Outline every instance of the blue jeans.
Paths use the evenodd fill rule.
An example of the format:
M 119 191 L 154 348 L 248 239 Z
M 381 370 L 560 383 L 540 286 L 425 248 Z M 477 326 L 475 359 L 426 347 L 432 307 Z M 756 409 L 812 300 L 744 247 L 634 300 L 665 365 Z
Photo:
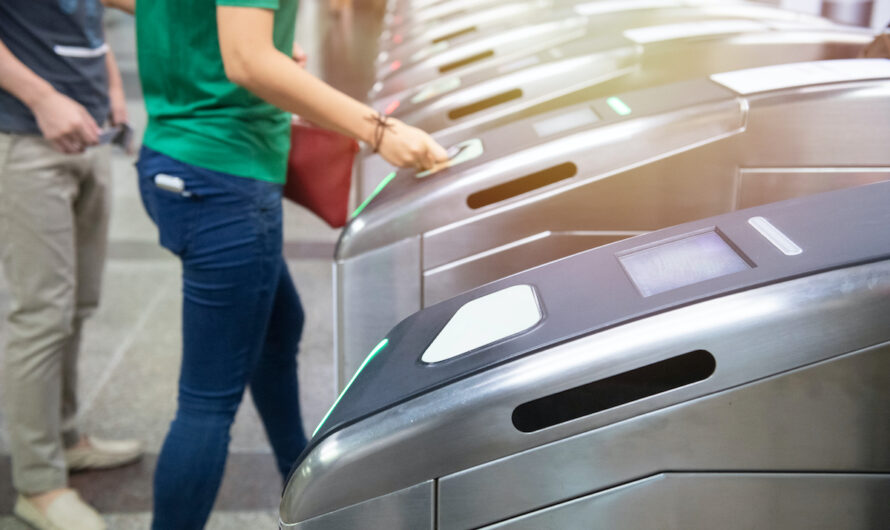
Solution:
M 296 355 L 304 320 L 301 304 L 282 254 L 281 186 L 195 167 L 144 147 L 137 165 L 141 195 L 145 208 L 158 227 L 161 244 L 181 258 L 183 275 L 182 343 L 183 350 L 177 412 L 161 450 L 154 478 L 154 530 L 190 530 L 203 528 L 211 510 L 224 472 L 231 425 L 248 384 L 276 457 L 278 468 L 283 478 L 306 445 L 299 408 Z M 157 187 L 155 175 L 164 174 L 183 180 L 183 192 Z

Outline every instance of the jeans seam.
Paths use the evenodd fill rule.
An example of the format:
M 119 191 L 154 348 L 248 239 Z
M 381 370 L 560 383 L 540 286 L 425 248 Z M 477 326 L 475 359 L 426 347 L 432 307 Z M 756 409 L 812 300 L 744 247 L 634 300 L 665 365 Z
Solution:
M 190 209 L 187 221 L 185 224 L 185 233 L 183 236 L 181 255 L 185 256 L 193 246 L 197 225 L 204 208 L 203 202 L 199 199 L 189 199 L 190 202 L 189 207 Z

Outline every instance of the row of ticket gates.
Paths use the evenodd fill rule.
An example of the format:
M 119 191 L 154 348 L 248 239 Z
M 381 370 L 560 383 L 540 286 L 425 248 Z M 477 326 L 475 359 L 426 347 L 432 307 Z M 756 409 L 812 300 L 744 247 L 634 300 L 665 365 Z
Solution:
M 282 529 L 457 529 L 722 528 L 890 528 L 890 60 L 857 58 L 875 36 L 869 31 L 749 2 L 678 0 L 392 0 L 380 44 L 378 80 L 370 96 L 375 108 L 431 132 L 449 150 L 450 162 L 430 171 L 396 170 L 371 153 L 358 161 L 358 209 L 338 242 L 335 265 L 336 369 L 341 395 L 318 428 L 287 483 L 280 511 Z

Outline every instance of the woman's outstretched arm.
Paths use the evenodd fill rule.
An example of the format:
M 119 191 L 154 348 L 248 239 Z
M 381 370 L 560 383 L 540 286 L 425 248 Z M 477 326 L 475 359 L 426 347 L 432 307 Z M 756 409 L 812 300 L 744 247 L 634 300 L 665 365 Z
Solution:
M 264 100 L 282 109 L 299 115 L 321 126 L 343 133 L 375 146 L 377 111 L 331 87 L 302 68 L 290 57 L 275 48 L 273 42 L 274 11 L 260 8 L 218 6 L 217 15 L 220 48 L 227 77 L 233 82 L 245 88 Z M 427 169 L 447 158 L 446 151 L 425 132 L 390 118 L 390 124 L 376 148 L 387 161 L 397 166 Z

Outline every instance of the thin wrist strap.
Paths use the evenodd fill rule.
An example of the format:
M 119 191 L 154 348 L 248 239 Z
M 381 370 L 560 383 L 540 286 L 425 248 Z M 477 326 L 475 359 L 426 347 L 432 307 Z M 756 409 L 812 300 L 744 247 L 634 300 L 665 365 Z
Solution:
M 372 145 L 374 154 L 378 152 L 381 146 L 382 141 L 385 134 L 388 129 L 392 128 L 393 125 L 390 121 L 390 117 L 379 113 L 372 116 L 368 116 L 367 119 L 375 123 L 375 127 L 373 135 L 373 143 Z

